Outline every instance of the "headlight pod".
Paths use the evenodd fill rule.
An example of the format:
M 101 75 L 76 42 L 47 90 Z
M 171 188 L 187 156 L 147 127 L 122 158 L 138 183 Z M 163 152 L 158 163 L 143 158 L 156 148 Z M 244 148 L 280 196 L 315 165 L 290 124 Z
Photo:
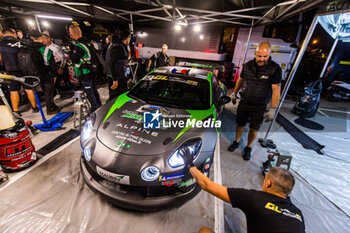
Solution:
M 83 152 L 84 156 L 87 161 L 90 161 L 92 156 L 92 153 L 90 145 L 88 145 L 84 148 Z
M 153 166 L 149 166 L 145 168 L 144 168 L 141 173 L 141 176 L 143 180 L 148 181 L 152 181 L 156 180 L 159 176 L 160 175 L 160 171 L 157 167 Z
M 93 114 L 86 122 L 82 130 L 81 134 L 81 138 L 84 143 L 87 139 L 89 139 L 92 133 L 94 124 L 95 122 L 95 114 Z
M 183 157 L 182 157 L 185 150 L 182 150 L 182 148 L 187 147 L 189 152 L 193 155 L 193 160 L 194 158 L 195 160 L 198 155 L 202 144 L 202 140 L 200 139 L 192 139 L 188 141 L 181 145 L 181 147 L 174 152 L 169 158 L 168 160 L 168 164 L 171 168 L 175 168 L 180 167 L 185 165 L 184 162 Z

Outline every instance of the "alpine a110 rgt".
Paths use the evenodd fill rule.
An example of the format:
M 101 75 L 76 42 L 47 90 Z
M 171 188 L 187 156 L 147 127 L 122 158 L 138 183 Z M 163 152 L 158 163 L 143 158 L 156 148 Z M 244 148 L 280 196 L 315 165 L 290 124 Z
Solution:
M 81 133 L 82 158 L 80 163 L 83 176 L 86 183 L 91 189 L 112 203 L 121 207 L 142 211 L 149 211 L 167 208 L 180 205 L 193 197 L 200 191 L 200 187 L 186 168 L 182 153 L 192 153 L 194 165 L 208 176 L 213 157 L 219 129 L 221 125 L 219 117 L 223 110 L 224 105 L 230 101 L 230 97 L 226 96 L 225 89 L 211 71 L 173 66 L 156 68 L 144 77 L 129 91 L 108 102 L 93 113 L 86 122 Z

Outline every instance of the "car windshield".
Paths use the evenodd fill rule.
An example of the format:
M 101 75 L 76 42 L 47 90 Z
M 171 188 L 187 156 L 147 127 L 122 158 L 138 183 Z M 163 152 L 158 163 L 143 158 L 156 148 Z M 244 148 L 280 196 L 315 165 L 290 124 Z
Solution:
M 149 75 L 142 80 L 136 85 L 133 88 L 128 94 L 130 97 L 139 99 L 149 103 L 154 104 L 179 108 L 200 110 L 201 109 L 208 109 L 210 106 L 210 94 L 209 83 L 207 80 L 195 78 L 187 77 L 168 76 L 162 74 L 160 75 Z

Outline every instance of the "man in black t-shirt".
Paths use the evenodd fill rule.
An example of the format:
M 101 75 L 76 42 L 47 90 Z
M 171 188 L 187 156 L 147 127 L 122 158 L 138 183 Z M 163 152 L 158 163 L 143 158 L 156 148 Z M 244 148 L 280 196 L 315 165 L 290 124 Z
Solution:
M 240 95 L 241 97 L 237 110 L 237 116 L 236 121 L 237 125 L 236 130 L 236 138 L 228 150 L 232 152 L 238 148 L 240 139 L 244 131 L 244 127 L 249 120 L 250 122 L 248 137 L 248 142 L 242 154 L 244 160 L 250 160 L 251 156 L 251 148 L 263 120 L 267 105 L 271 98 L 271 106 L 269 111 L 266 115 L 266 120 L 273 120 L 280 96 L 280 85 L 282 74 L 281 68 L 278 64 L 271 60 L 271 45 L 267 42 L 262 42 L 257 48 L 255 52 L 255 59 L 252 60 L 244 64 L 240 77 L 237 81 L 233 94 L 231 96 L 233 104 L 236 104 L 236 96 L 241 87 Z
M 247 233 L 301 233 L 305 232 L 305 228 L 303 216 L 300 210 L 295 206 L 291 202 L 287 195 L 291 193 L 295 182 L 293 175 L 288 171 L 280 167 L 272 167 L 265 177 L 264 183 L 261 191 L 236 188 L 229 188 L 213 182 L 196 168 L 193 164 L 193 157 L 190 153 L 186 153 L 183 157 L 186 165 L 197 182 L 204 190 L 229 203 L 235 208 L 239 208 L 245 213 L 247 221 Z M 203 228 L 198 232 L 203 233 L 209 233 L 214 232 L 207 228 Z
M 165 44 L 163 44 L 161 48 L 162 48 L 162 51 L 160 51 L 152 55 L 150 59 L 148 64 L 147 71 L 148 72 L 153 69 L 156 68 L 163 66 L 165 66 L 169 65 L 170 61 L 170 59 L 168 55 L 167 56 L 168 46 Z

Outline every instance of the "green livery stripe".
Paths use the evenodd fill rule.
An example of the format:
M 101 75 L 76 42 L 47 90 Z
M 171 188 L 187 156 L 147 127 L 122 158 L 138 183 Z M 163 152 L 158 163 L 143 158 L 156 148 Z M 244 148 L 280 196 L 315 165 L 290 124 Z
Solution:
M 191 116 L 189 119 L 190 121 L 194 119 L 195 119 L 196 122 L 204 119 L 212 115 L 214 115 L 214 119 L 216 120 L 216 113 L 214 113 L 215 109 L 215 107 L 213 104 L 212 107 L 210 109 L 204 110 L 186 110 Z M 173 142 L 174 142 L 180 137 L 188 130 L 192 127 L 189 126 L 187 127 L 185 127 L 177 136 L 174 140 Z
M 110 109 L 107 114 L 103 122 L 104 123 L 115 110 L 120 108 L 121 107 L 127 102 L 131 100 L 134 100 L 126 95 L 129 93 L 127 92 L 123 94 L 118 97 L 115 102 Z
M 208 79 L 207 79 L 209 82 L 210 96 L 210 104 L 212 105 L 213 104 L 212 101 L 212 72 L 209 72 L 208 77 Z

